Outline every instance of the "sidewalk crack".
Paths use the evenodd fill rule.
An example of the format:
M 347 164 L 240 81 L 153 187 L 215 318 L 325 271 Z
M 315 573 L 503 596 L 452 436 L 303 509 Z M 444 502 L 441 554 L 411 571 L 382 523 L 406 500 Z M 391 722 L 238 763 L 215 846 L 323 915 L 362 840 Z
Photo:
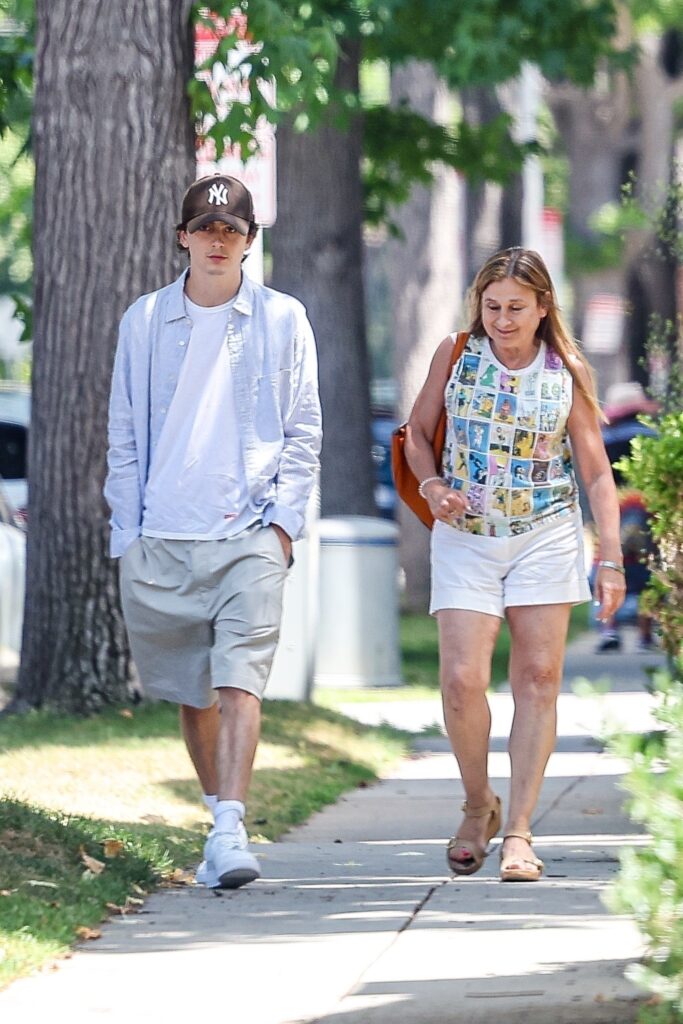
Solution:
M 287 1022 L 287 1024 L 320 1024 L 340 1006 L 346 998 L 354 993 L 360 986 L 364 977 L 373 966 L 382 959 L 398 940 L 402 933 L 408 929 L 431 899 L 436 891 L 448 884 L 449 878 L 442 881 L 430 887 L 401 926 L 397 930 L 393 938 L 384 949 L 375 956 L 363 969 L 353 983 L 341 997 L 337 999 L 332 1007 L 321 1016 L 310 1018 L 305 1021 Z
M 574 778 L 556 797 L 532 823 L 532 831 L 535 832 L 538 826 L 559 804 L 564 798 L 572 792 L 575 788 L 586 780 L 587 776 Z
M 420 913 L 431 899 L 435 892 L 447 884 L 449 880 L 445 879 L 443 881 L 430 887 L 423 898 L 415 907 L 411 914 L 397 932 L 397 937 L 410 927 Z

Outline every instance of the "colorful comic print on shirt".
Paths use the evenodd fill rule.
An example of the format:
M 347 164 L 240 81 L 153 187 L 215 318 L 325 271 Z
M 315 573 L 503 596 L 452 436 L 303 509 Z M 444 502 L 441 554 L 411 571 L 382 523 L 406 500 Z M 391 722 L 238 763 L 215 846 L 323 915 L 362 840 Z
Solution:
M 567 428 L 573 393 L 572 377 L 558 355 L 543 342 L 532 365 L 519 370 L 509 371 L 494 357 L 488 338 L 470 338 L 450 377 L 444 393 L 448 420 L 443 470 L 450 485 L 468 495 L 468 512 L 453 522 L 454 528 L 484 536 L 511 536 L 524 533 L 552 519 L 573 512 L 577 506 L 577 492 Z

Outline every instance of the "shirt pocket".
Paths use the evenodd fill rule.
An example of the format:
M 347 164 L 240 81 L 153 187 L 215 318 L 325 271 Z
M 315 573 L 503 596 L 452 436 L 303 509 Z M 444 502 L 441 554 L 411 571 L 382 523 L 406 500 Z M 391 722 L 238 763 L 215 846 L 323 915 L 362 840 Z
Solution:
M 291 370 L 286 368 L 272 372 L 261 374 L 253 374 L 249 376 L 249 390 L 254 409 L 254 413 L 257 429 L 266 428 L 270 432 L 276 424 L 281 428 L 290 402 L 291 380 Z

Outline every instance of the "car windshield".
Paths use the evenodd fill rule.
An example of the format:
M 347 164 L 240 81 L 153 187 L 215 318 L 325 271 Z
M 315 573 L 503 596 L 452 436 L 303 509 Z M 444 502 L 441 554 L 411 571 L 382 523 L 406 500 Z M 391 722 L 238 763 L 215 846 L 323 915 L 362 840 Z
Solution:
M 0 421 L 0 476 L 7 480 L 15 480 L 26 479 L 26 451 L 27 433 L 24 427 Z
M 30 418 L 31 397 L 29 390 L 19 385 L 13 386 L 0 381 L 0 421 L 10 422 L 28 427 Z

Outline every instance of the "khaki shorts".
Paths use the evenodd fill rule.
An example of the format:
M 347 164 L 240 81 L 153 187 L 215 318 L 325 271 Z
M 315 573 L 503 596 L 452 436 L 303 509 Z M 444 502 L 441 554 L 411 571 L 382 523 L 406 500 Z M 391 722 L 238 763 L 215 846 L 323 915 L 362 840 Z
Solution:
M 589 601 L 591 596 L 586 573 L 581 514 L 569 514 L 521 535 L 508 537 L 487 537 L 468 533 L 437 521 L 432 532 L 431 547 L 431 565 L 432 577 L 430 610 L 432 614 L 445 609 L 461 609 L 481 612 L 503 618 L 507 607 L 581 603 Z
M 288 568 L 278 535 L 272 527 L 258 528 L 233 538 L 217 540 L 173 540 L 141 536 L 130 545 L 119 562 L 122 605 L 133 657 L 146 695 L 200 708 L 211 706 L 216 700 L 215 690 L 226 686 L 247 691 L 262 698 L 279 637 L 283 587 Z

